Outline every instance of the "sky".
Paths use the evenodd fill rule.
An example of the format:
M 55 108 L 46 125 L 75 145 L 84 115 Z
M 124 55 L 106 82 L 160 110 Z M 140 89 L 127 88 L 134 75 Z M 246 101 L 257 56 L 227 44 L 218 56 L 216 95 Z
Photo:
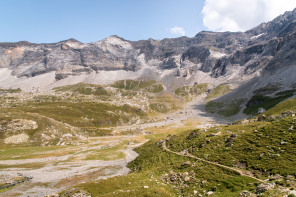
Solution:
M 125 39 L 134 41 L 152 38 L 159 39 L 185 36 L 192 37 L 201 31 L 245 31 L 264 22 L 268 21 L 283 13 L 296 7 L 296 0 L 0 0 L 0 42 L 16 42 L 24 40 L 35 43 L 52 43 L 73 38 L 85 43 L 94 42 L 105 38 L 112 35 L 117 35 Z

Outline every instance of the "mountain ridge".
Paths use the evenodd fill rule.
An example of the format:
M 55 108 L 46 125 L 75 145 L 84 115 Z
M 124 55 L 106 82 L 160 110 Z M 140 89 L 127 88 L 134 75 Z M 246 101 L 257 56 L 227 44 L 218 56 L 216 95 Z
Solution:
M 241 78 L 249 79 L 251 74 L 255 76 L 259 73 L 275 73 L 281 68 L 295 65 L 295 57 L 296 51 L 294 46 L 296 30 L 296 9 L 279 16 L 272 21 L 261 24 L 245 32 L 215 32 L 203 31 L 190 38 L 185 36 L 176 38 L 167 38 L 160 40 L 153 39 L 134 41 L 129 41 L 116 35 L 110 36 L 102 40 L 85 44 L 73 38 L 55 43 L 48 43 L 38 44 L 22 41 L 15 43 L 0 43 L 0 69 L 12 82 L 0 82 L 1 88 L 19 87 L 25 89 L 25 85 L 30 78 L 37 76 L 42 76 L 54 72 L 54 78 L 50 77 L 50 83 L 40 86 L 30 83 L 29 85 L 35 88 L 50 89 L 60 84 L 69 85 L 65 80 L 67 77 L 82 78 L 79 82 L 85 82 L 86 78 L 81 77 L 93 73 L 95 80 L 89 83 L 105 84 L 115 81 L 109 80 L 104 81 L 102 75 L 114 72 L 122 77 L 118 79 L 128 79 L 129 77 L 141 79 L 147 76 L 159 81 L 176 80 L 183 85 L 196 83 L 200 72 L 206 73 L 213 80 L 225 77 L 233 82 Z M 184 80 L 176 79 L 181 76 L 185 76 Z

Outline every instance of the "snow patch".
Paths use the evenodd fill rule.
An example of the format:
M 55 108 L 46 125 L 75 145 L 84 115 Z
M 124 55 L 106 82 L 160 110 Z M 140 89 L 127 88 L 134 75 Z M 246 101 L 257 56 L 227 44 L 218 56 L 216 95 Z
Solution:
M 264 33 L 261 33 L 261 34 L 251 37 L 251 41 L 252 40 L 256 39 L 264 35 Z
M 226 55 L 227 54 L 216 51 L 210 50 L 211 56 L 212 57 L 218 59 L 223 57 L 226 56 Z

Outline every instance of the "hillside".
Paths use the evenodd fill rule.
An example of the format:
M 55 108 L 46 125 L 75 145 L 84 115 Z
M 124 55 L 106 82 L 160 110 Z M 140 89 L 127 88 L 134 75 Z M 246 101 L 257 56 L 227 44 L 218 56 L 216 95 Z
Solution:
M 296 9 L 244 32 L 200 32 L 191 38 L 185 37 L 157 40 L 128 41 L 117 36 L 111 36 L 93 43 L 82 43 L 74 39 L 65 40 L 57 43 L 37 44 L 24 41 L 16 43 L 0 43 L 0 195 L 13 196 L 221 196 L 296 196 L 295 146 L 296 76 Z
M 115 195 L 124 196 L 135 196 L 139 195 L 156 196 L 237 196 L 255 196 L 255 194 L 262 196 L 283 196 L 288 193 L 292 194 L 296 183 L 295 158 L 290 156 L 296 154 L 295 150 L 295 109 L 296 99 L 291 99 L 280 104 L 260 115 L 248 120 L 244 120 L 230 125 L 213 127 L 209 129 L 190 130 L 174 135 L 170 135 L 162 139 L 157 138 L 136 149 L 140 155 L 128 165 L 134 172 L 124 177 L 116 177 L 111 179 L 87 183 L 78 186 L 71 192 L 65 192 L 65 197 L 78 191 L 89 193 L 93 196 L 111 196 Z

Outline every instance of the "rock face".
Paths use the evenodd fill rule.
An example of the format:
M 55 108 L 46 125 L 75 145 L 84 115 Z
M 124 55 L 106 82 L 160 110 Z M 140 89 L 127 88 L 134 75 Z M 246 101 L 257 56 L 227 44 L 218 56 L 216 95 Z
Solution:
M 51 44 L 34 44 L 24 41 L 16 43 L 0 43 L 0 70 L 5 68 L 11 71 L 12 75 L 18 78 L 25 77 L 29 78 L 54 71 L 56 81 L 63 80 L 70 76 L 78 76 L 84 74 L 97 73 L 101 71 L 131 71 L 132 73 L 146 68 L 162 72 L 165 70 L 175 70 L 180 73 L 180 69 L 186 69 L 186 78 L 193 78 L 196 71 L 200 71 L 206 73 L 212 77 L 217 78 L 235 73 L 242 75 L 249 75 L 259 71 L 264 73 L 275 73 L 280 69 L 295 66 L 296 58 L 296 10 L 288 12 L 267 23 L 264 23 L 246 32 L 208 32 L 204 31 L 199 33 L 194 38 L 183 37 L 159 40 L 152 40 L 128 41 L 116 36 L 111 36 L 101 41 L 85 44 L 73 39 Z M 144 73 L 140 73 L 138 77 L 143 77 Z M 180 77 L 180 74 L 174 74 L 174 77 Z M 148 75 L 153 78 L 153 75 Z

